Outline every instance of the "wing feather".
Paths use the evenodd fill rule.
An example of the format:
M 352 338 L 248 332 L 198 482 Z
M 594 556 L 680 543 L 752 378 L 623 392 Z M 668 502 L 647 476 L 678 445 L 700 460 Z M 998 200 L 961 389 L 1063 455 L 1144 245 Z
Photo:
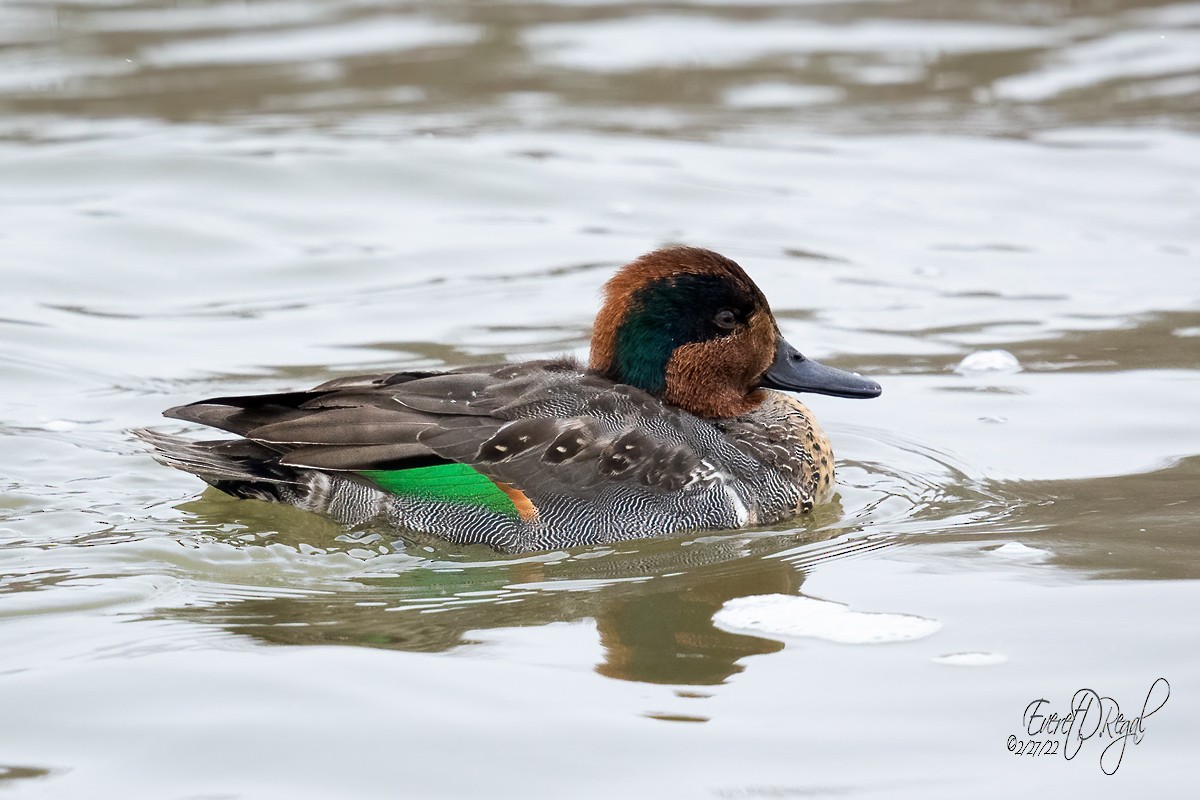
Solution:
M 328 381 L 310 391 L 218 398 L 170 409 L 166 415 L 231 431 L 279 452 L 280 465 L 359 472 L 415 468 L 450 462 L 468 465 L 489 478 L 535 497 L 556 494 L 584 498 L 599 485 L 626 481 L 652 493 L 680 492 L 706 472 L 703 436 L 686 433 L 709 424 L 664 405 L 658 399 L 629 386 L 617 385 L 567 362 L 530 362 L 437 373 L 420 372 L 353 376 Z

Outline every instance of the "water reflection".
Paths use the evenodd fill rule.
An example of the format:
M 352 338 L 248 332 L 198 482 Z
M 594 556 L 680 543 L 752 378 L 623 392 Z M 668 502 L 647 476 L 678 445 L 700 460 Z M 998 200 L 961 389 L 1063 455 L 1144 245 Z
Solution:
M 1200 312 L 1187 310 L 1144 313 L 1127 320 L 1121 326 L 1056 332 L 1052 335 L 1045 331 L 1034 337 L 1022 336 L 1028 323 L 1007 319 L 981 320 L 973 324 L 922 328 L 920 338 L 953 346 L 957 351 L 946 354 L 873 355 L 843 360 L 839 366 L 868 374 L 946 374 L 960 359 L 961 348 L 1002 344 L 1005 349 L 1017 357 L 1025 370 L 1036 372 L 1129 372 L 1141 370 L 1191 370 L 1196 364 L 1194 339 L 1200 338 Z
M 38 778 L 42 778 L 52 774 L 52 770 L 39 767 L 0 764 L 0 789 L 6 783 L 11 784 L 25 779 Z
M 796 594 L 803 582 L 803 575 L 786 562 L 758 559 L 742 568 L 705 576 L 699 581 L 659 581 L 653 594 L 636 592 L 608 603 L 596 620 L 606 657 L 596 670 L 607 677 L 663 684 L 707 685 L 722 683 L 742 667 L 737 663 L 746 656 L 776 652 L 784 648 L 780 642 L 722 631 L 713 625 L 712 618 L 725 602 L 735 598 L 772 593 Z
M 595 669 L 609 678 L 664 684 L 705 685 L 722 683 L 742 667 L 737 663 L 746 656 L 779 651 L 781 643 L 721 631 L 712 625 L 712 615 L 729 599 L 757 594 L 798 593 L 804 576 L 790 561 L 763 556 L 847 534 L 836 529 L 644 542 L 607 549 L 551 554 L 539 559 L 433 562 L 397 572 L 393 577 L 362 577 L 358 591 L 220 601 L 211 605 L 173 610 L 165 616 L 219 625 L 233 632 L 277 644 L 345 644 L 423 652 L 438 652 L 471 644 L 473 631 L 594 620 L 605 658 Z M 486 554 L 471 552 L 468 558 L 486 558 Z
M 726 632 L 713 626 L 712 616 L 729 600 L 750 595 L 800 592 L 805 572 L 796 563 L 814 564 L 862 552 L 863 533 L 838 522 L 844 514 L 835 502 L 799 529 L 628 542 L 617 546 L 503 559 L 482 548 L 437 550 L 434 543 L 408 542 L 407 554 L 433 551 L 429 559 L 380 557 L 367 561 L 368 575 L 354 580 L 355 590 L 275 596 L 229 598 L 165 612 L 164 617 L 214 625 L 273 644 L 342 644 L 421 652 L 439 652 L 472 644 L 472 632 L 587 620 L 594 621 L 605 656 L 594 668 L 602 675 L 621 680 L 678 685 L 718 685 L 743 668 L 739 662 L 747 656 L 776 652 L 784 646 L 776 641 Z M 299 528 L 279 522 L 299 523 L 308 515 L 258 503 L 249 515 L 241 502 L 238 531 L 228 530 L 230 505 L 210 493 L 208 499 L 185 504 L 193 530 L 208 525 L 208 536 L 220 535 L 230 547 L 246 547 L 247 530 L 272 521 L 271 542 L 297 540 L 297 546 L 338 545 L 330 539 L 341 530 L 319 519 Z M 342 547 L 378 547 L 384 538 L 368 529 L 349 536 L 338 534 Z
M 184 530 L 230 547 L 256 549 L 264 541 L 324 552 L 342 551 L 364 559 L 365 570 L 340 588 L 285 595 L 217 597 L 210 603 L 163 612 L 166 617 L 204 623 L 275 644 L 338 644 L 435 653 L 472 644 L 472 632 L 592 620 L 604 652 L 594 670 L 612 679 L 660 684 L 701 686 L 719 684 L 741 670 L 744 657 L 780 651 L 781 642 L 719 630 L 712 617 L 728 600 L 755 595 L 800 593 L 806 571 L 818 565 L 870 553 L 920 528 L 1002 525 L 998 498 L 931 453 L 909 452 L 909 463 L 924 465 L 910 474 L 898 458 L 869 472 L 851 463 L 842 471 L 843 496 L 790 528 L 627 542 L 611 546 L 501 558 L 486 548 L 453 548 L 429 538 L 395 542 L 392 532 L 367 529 L 349 534 L 313 515 L 264 503 L 228 500 L 214 491 L 179 507 L 189 515 Z M 952 484 L 930 479 L 936 469 L 957 477 Z
M 38 138 L 57 135 L 33 120 L 58 115 L 202 122 L 233 120 L 272 127 L 305 125 L 393 135 L 401 131 L 459 131 L 501 127 L 715 133 L 766 121 L 834 129 L 1027 132 L 1031 128 L 1142 119 L 1195 129 L 1200 107 L 1200 15 L 1195 4 L 1128 0 L 1096 4 L 962 2 L 950 6 L 933 0 L 833 3 L 622 3 L 526 2 L 485 3 L 379 0 L 333 4 L 300 0 L 237 3 L 157 2 L 94 3 L 13 0 L 0 9 L 0 97 L 21 121 L 11 133 Z
M 1011 497 L 1011 511 L 1003 526 L 1013 540 L 1048 551 L 1049 563 L 1092 579 L 1171 580 L 1200 578 L 1200 555 L 1191 544 L 1194 540 L 1200 499 L 1195 489 L 1200 485 L 1200 457 L 1192 456 L 1175 461 L 1163 468 L 1142 473 L 1076 480 L 1017 481 L 996 487 Z M 939 540 L 953 541 L 963 539 L 948 531 Z

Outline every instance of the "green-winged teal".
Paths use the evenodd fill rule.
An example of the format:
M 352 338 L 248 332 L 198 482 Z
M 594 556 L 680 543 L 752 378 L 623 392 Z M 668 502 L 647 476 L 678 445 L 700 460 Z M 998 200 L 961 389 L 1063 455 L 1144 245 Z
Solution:
M 503 551 L 523 551 L 661 535 L 688 529 L 731 529 L 779 522 L 830 498 L 835 470 L 829 442 L 804 404 L 780 390 L 862 398 L 879 396 L 879 384 L 805 358 L 783 339 L 763 294 L 737 263 L 714 252 L 689 246 L 654 250 L 623 267 L 607 284 L 603 306 L 596 319 L 588 368 L 568 359 L 462 368 L 445 372 L 406 372 L 335 379 L 306 391 L 209 399 L 170 409 L 164 415 L 232 432 L 242 438 L 200 442 L 143 431 L 161 461 L 194 474 L 232 496 L 286 503 L 355 525 L 378 517 L 404 529 L 426 532 L 459 543 L 481 542 Z

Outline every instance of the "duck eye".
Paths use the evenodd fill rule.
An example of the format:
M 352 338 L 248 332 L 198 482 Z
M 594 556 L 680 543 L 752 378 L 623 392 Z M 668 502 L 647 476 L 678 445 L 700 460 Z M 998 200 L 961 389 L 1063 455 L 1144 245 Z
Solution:
M 714 316 L 714 322 L 716 326 L 723 329 L 730 330 L 737 326 L 737 318 L 734 312 L 729 309 L 722 309 Z

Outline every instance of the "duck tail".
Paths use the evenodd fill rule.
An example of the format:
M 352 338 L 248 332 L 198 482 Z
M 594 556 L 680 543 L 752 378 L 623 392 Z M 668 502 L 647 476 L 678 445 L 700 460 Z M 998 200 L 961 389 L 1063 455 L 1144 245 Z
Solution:
M 294 502 L 295 495 L 304 493 L 306 481 L 295 469 L 279 464 L 279 452 L 251 440 L 237 439 L 197 441 L 144 429 L 138 429 L 131 432 L 153 448 L 152 456 L 161 463 L 193 474 L 219 490 L 236 497 L 281 502 Z

